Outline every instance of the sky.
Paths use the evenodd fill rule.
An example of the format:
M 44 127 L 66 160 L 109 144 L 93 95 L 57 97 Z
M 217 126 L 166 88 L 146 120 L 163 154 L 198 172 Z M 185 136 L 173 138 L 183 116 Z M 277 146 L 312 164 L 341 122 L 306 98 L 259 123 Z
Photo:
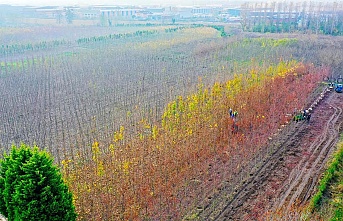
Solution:
M 220 4 L 224 2 L 231 2 L 228 0 L 172 0 L 52 0 L 54 1 L 48 0 L 0 0 L 0 4 L 23 5 L 45 6 L 46 5 L 95 5 L 99 4 L 112 5 L 204 5 L 206 4 L 211 5 L 216 4 Z M 231 0 L 232 2 L 236 0 Z

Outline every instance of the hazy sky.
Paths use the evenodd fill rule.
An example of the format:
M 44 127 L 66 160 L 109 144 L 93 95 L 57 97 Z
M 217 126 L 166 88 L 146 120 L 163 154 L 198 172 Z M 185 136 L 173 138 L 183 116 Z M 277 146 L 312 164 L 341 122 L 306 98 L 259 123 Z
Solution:
M 224 2 L 235 2 L 235 0 L 178 0 L 52 0 L 54 1 L 48 0 L 0 0 L 0 4 L 23 5 L 76 5 L 74 4 L 85 5 L 103 4 L 112 5 L 152 5 L 150 4 L 159 5 L 170 5 L 168 4 L 177 5 L 189 5 L 212 4 L 220 4 Z

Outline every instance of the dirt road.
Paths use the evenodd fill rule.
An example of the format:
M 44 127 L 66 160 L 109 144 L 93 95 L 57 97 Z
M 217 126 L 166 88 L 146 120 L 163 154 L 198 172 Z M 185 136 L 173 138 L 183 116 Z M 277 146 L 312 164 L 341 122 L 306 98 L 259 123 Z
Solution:
M 267 211 L 273 211 L 280 208 L 288 208 L 297 203 L 301 204 L 307 201 L 313 193 L 319 177 L 322 173 L 328 159 L 330 155 L 334 150 L 339 137 L 339 133 L 342 129 L 343 116 L 342 112 L 343 106 L 343 95 L 333 92 L 327 92 L 325 96 L 315 106 L 310 123 L 303 121 L 298 123 L 294 122 L 288 125 L 288 129 L 281 133 L 269 144 L 275 146 L 273 153 L 265 158 L 259 165 L 256 165 L 256 169 L 244 183 L 238 188 L 229 200 L 227 196 L 232 195 L 225 188 L 205 206 L 203 211 L 198 214 L 198 220 L 264 220 L 264 216 Z

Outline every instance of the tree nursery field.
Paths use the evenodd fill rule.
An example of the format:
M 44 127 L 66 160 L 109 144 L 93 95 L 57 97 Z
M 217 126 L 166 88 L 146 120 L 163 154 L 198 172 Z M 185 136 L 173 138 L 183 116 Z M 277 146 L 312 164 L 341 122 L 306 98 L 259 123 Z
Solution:
M 0 70 L 0 151 L 8 152 L 12 144 L 18 145 L 22 142 L 45 149 L 53 155 L 62 172 L 64 180 L 73 194 L 78 220 L 227 220 L 254 220 L 275 216 L 276 209 L 292 207 L 298 200 L 302 202 L 308 201 L 299 199 L 302 193 L 291 195 L 299 185 L 295 180 L 307 183 L 310 177 L 303 176 L 299 179 L 287 180 L 287 171 L 268 178 L 273 166 L 280 169 L 286 164 L 294 177 L 305 172 L 299 169 L 311 158 L 314 163 L 316 157 L 325 163 L 327 154 L 310 155 L 325 141 L 331 140 L 325 153 L 337 142 L 342 123 L 342 96 L 333 92 L 326 92 L 327 85 L 323 83 L 324 79 L 339 79 L 343 65 L 343 38 L 323 35 L 242 33 L 233 35 L 228 27 L 198 25 L 150 25 L 80 28 L 65 31 L 65 27 L 25 29 L 21 28 L 1 29 Z M 310 123 L 292 121 L 295 110 L 303 110 L 313 105 L 314 111 Z M 317 181 L 323 168 L 318 164 L 306 170 L 317 174 L 313 182 Z M 268 186 L 264 191 L 272 191 L 276 194 L 262 193 L 261 186 Z M 288 188 L 281 182 L 287 182 L 294 186 L 294 190 Z M 229 108 L 238 113 L 233 118 L 229 114 Z M 306 189 L 313 193 L 314 184 Z M 315 136 L 324 136 L 315 142 Z M 295 155 L 303 158 L 289 159 Z M 277 195 L 282 199 L 276 203 Z M 290 150 L 292 145 L 298 148 Z M 299 147 L 308 147 L 307 151 Z

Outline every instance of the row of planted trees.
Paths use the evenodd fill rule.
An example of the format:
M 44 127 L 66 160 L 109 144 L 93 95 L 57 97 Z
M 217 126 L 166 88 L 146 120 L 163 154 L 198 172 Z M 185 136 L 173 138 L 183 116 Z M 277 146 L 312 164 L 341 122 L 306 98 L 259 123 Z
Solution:
M 93 42 L 104 42 L 117 39 L 123 39 L 127 38 L 138 37 L 155 35 L 162 30 L 157 29 L 154 29 L 150 30 L 140 30 L 130 33 L 126 33 L 110 34 L 106 36 L 97 36 L 85 38 L 80 38 L 76 41 L 78 45 Z M 198 25 L 194 24 L 194 25 L 187 26 L 169 27 L 171 28 L 166 27 L 164 28 L 164 32 L 166 33 L 170 33 L 179 31 L 185 29 L 191 29 L 195 28 L 204 27 L 204 25 Z
M 263 42 L 252 40 L 221 39 L 205 40 L 218 35 L 217 31 L 212 28 L 200 28 L 191 30 L 182 30 L 178 35 L 165 33 L 166 36 L 160 35 L 158 41 L 130 42 L 124 45 L 108 45 L 106 50 L 91 50 L 66 56 L 45 56 L 25 60 L 15 63 L 9 62 L 1 64 L 0 75 L 1 94 L 0 101 L 0 142 L 1 148 L 5 149 L 13 143 L 19 144 L 21 142 L 48 148 L 58 162 L 66 155 L 72 155 L 82 149 L 88 150 L 93 140 L 97 140 L 103 143 L 110 141 L 110 134 L 119 129 L 120 125 L 133 124 L 144 117 L 149 122 L 158 121 L 163 111 L 164 105 L 177 95 L 184 95 L 192 91 L 198 82 L 198 77 L 202 77 L 205 85 L 211 84 L 215 81 L 223 81 L 231 77 L 232 70 L 243 70 L 250 64 L 246 54 L 255 58 L 258 64 L 263 57 L 270 57 L 261 66 L 278 58 L 284 46 L 278 45 L 279 40 L 267 40 Z M 135 130 L 126 127 L 128 136 Z M 163 50 L 170 45 L 174 47 L 170 50 Z M 193 35 L 196 30 L 197 38 Z M 261 44 L 268 45 L 261 48 Z
M 0 48 L 0 55 L 3 56 L 9 56 L 17 54 L 21 54 L 27 52 L 42 50 L 54 49 L 59 47 L 62 46 L 67 46 L 71 44 L 65 40 L 54 40 L 52 41 L 44 41 L 36 43 L 19 44 L 1 45 Z
M 6 149 L 8 143 L 23 141 L 30 144 L 35 143 L 42 147 L 47 147 L 59 164 L 62 160 L 65 167 L 65 176 L 76 194 L 75 200 L 81 219 L 117 219 L 151 217 L 155 219 L 164 219 L 168 217 L 181 217 L 185 210 L 204 194 L 209 194 L 221 180 L 232 177 L 244 162 L 237 161 L 247 153 L 242 147 L 244 143 L 263 143 L 267 136 L 261 128 L 260 134 L 248 135 L 245 107 L 261 96 L 261 104 L 268 106 L 264 98 L 272 98 L 260 93 L 269 91 L 268 83 L 259 79 L 249 83 L 243 75 L 262 76 L 262 70 L 282 56 L 287 61 L 298 44 L 297 40 L 218 38 L 218 33 L 215 29 L 202 27 L 157 35 L 158 41 L 135 38 L 137 41 L 114 45 L 103 42 L 107 50 L 96 50 L 74 53 L 70 56 L 47 56 L 20 62 L 7 62 L 1 64 L 0 82 L 2 93 L 0 99 L 1 119 L 0 132 L 2 148 Z M 228 106 L 239 111 L 239 133 L 229 138 L 229 124 L 226 120 Z M 197 82 L 198 77 L 203 78 L 203 84 L 193 96 L 185 97 Z M 182 94 L 170 106 L 161 119 L 164 104 L 177 94 Z M 238 76 L 226 86 L 225 82 L 235 73 L 245 73 Z M 263 122 L 268 116 L 257 113 L 256 122 Z M 271 69 L 268 76 L 281 71 Z M 255 72 L 246 68 L 251 65 L 255 66 Z M 270 130 L 275 129 L 277 125 L 271 123 Z M 237 168 L 228 173 L 226 168 Z M 280 70 L 287 70 L 286 66 L 280 66 Z M 254 100 L 240 102 L 250 97 Z M 272 91 L 276 92 L 278 87 L 274 86 Z M 114 128 L 119 128 L 113 136 Z M 263 109 L 264 114 L 269 109 Z
M 342 2 L 306 2 L 308 1 L 300 2 L 289 2 L 286 1 L 282 2 L 272 2 L 250 3 L 244 3 L 242 6 L 242 23 L 243 29 L 248 31 L 280 33 L 286 33 L 298 31 L 306 32 L 310 32 L 318 34 L 341 35 L 343 34 L 343 6 Z
M 145 219 L 160 220 L 175 220 L 180 219 L 205 196 L 213 193 L 223 180 L 228 181 L 233 188 L 238 184 L 235 176 L 259 151 L 268 140 L 269 135 L 274 133 L 290 120 L 289 114 L 293 112 L 295 108 L 303 108 L 306 104 L 306 99 L 323 77 L 328 75 L 328 71 L 324 69 L 319 69 L 293 61 L 289 62 L 280 62 L 265 69 L 256 65 L 247 73 L 241 74 L 237 73 L 233 79 L 222 83 L 216 83 L 210 87 L 206 87 L 200 82 L 197 92 L 185 97 L 179 96 L 167 106 L 162 116 L 161 123 L 150 123 L 149 119 L 143 119 L 135 124 L 135 130 L 136 136 L 127 136 L 132 129 L 127 125 L 122 126 L 113 136 L 112 142 L 108 145 L 94 141 L 90 151 L 91 159 L 81 153 L 73 159 L 64 159 L 63 164 L 64 178 L 73 192 L 76 206 L 80 220 L 141 220 Z M 232 120 L 227 113 L 230 107 L 239 112 L 236 121 L 238 132 L 231 133 Z
M 56 50 L 62 47 L 85 46 L 85 44 L 102 42 L 107 44 L 107 41 L 112 41 L 118 39 L 125 39 L 135 37 L 141 37 L 145 36 L 146 37 L 150 36 L 155 35 L 159 32 L 164 31 L 162 32 L 169 33 L 174 32 L 189 28 L 194 29 L 192 28 L 203 27 L 203 25 L 191 25 L 189 26 L 180 26 L 176 27 L 174 26 L 170 27 L 166 26 L 164 27 L 154 26 L 150 27 L 150 29 L 146 30 L 139 30 L 130 32 L 122 33 L 116 33 L 105 35 L 89 37 L 81 37 L 73 41 L 63 39 L 61 40 L 42 41 L 34 43 L 30 43 L 20 44 L 21 43 L 13 44 L 2 44 L 0 47 L 0 57 L 9 57 L 15 55 L 36 52 L 47 50 L 55 49 Z
M 168 55 L 162 54 L 160 50 L 147 48 L 151 45 L 161 46 L 148 39 L 136 38 L 137 42 L 128 41 L 123 45 L 113 45 L 107 44 L 106 50 L 98 49 L 85 51 L 81 53 L 72 53 L 61 56 L 60 55 L 35 57 L 24 59 L 20 61 L 14 61 L 0 62 L 0 90 L 2 95 L 0 99 L 0 129 L 0 148 L 6 149 L 13 143 L 24 142 L 31 145 L 35 143 L 41 147 L 48 147 L 59 163 L 65 152 L 72 153 L 74 148 L 86 148 L 94 139 L 103 140 L 127 119 L 131 119 L 131 113 L 138 108 L 146 109 L 147 114 L 156 116 L 156 112 L 161 112 L 163 108 L 161 104 L 165 103 L 164 99 L 170 94 L 169 85 L 173 86 L 181 81 L 180 72 L 184 73 L 183 77 L 191 78 L 194 73 L 190 71 L 199 60 L 192 56 L 182 57 L 169 50 Z M 186 38 L 186 43 L 191 39 L 212 37 L 216 35 L 216 30 L 208 28 L 196 38 L 189 33 L 182 38 L 174 33 L 164 33 L 159 36 L 159 40 L 170 41 L 176 38 L 181 39 Z M 203 76 L 203 71 L 195 73 Z M 142 43 L 151 43 L 145 47 Z

